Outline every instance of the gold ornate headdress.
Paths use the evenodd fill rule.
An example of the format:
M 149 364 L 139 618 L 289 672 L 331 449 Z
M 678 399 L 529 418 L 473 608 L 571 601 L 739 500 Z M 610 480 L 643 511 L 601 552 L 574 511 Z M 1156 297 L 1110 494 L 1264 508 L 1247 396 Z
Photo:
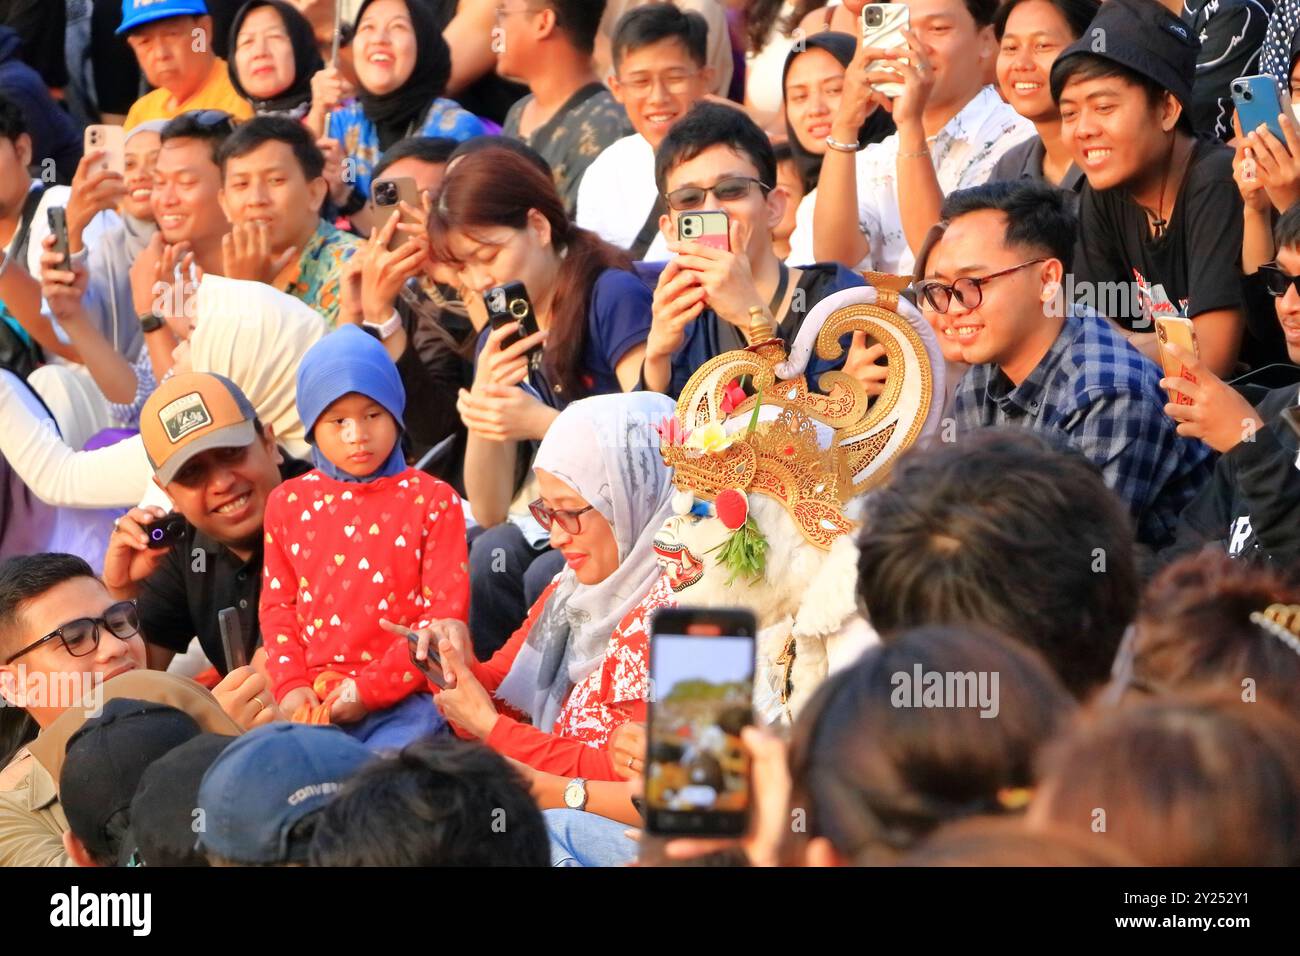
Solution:
M 824 550 L 855 525 L 843 514 L 848 501 L 882 481 L 900 453 L 937 429 L 943 391 L 943 365 L 934 334 L 917 309 L 891 289 L 870 287 L 842 291 L 826 298 L 810 312 L 788 356 L 783 341 L 775 339 L 715 357 L 695 370 L 677 403 L 677 427 L 661 428 L 661 450 L 665 463 L 674 469 L 675 486 L 710 501 L 727 489 L 764 494 L 783 505 L 809 543 Z M 842 371 L 826 372 L 818 381 L 821 393 L 810 390 L 803 374 L 814 348 L 819 357 L 832 361 L 841 355 L 840 337 L 858 330 L 883 345 L 891 371 L 882 393 L 873 404 L 860 382 Z M 737 385 L 747 377 L 752 395 Z

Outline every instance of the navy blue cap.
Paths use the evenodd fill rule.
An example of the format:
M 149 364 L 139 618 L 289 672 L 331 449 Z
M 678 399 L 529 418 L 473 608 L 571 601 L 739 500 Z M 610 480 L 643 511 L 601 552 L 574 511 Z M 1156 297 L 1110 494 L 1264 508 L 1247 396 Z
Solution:
M 249 864 L 278 864 L 291 862 L 288 835 L 295 825 L 326 805 L 356 771 L 375 757 L 372 751 L 337 727 L 276 722 L 248 732 L 225 749 L 201 779 L 197 803 L 203 814 L 198 844 L 204 850 L 231 862 Z

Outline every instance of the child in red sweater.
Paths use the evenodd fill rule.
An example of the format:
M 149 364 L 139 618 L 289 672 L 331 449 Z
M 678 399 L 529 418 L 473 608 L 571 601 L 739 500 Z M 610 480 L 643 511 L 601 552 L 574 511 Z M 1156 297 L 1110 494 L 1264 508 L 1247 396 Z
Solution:
M 398 373 L 381 344 L 356 326 L 344 326 L 324 338 L 304 355 L 297 376 L 297 404 L 313 450 L 314 470 L 280 485 L 267 501 L 264 524 L 264 577 L 260 602 L 260 621 L 275 697 L 286 714 L 317 712 L 376 750 L 400 747 L 444 725 L 432 702 L 427 681 L 411 664 L 407 640 L 381 628 L 380 618 L 418 629 L 433 619 L 466 619 L 469 591 L 465 522 L 459 498 L 449 485 L 404 464 L 400 443 L 405 395 Z

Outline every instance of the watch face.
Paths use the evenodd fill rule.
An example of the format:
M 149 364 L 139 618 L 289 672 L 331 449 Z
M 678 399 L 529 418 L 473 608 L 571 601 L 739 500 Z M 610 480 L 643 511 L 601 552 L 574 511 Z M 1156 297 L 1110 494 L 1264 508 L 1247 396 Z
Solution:
M 571 809 L 582 809 L 585 803 L 585 790 L 582 784 L 577 781 L 571 781 L 566 787 L 564 793 L 564 800 L 567 807 Z

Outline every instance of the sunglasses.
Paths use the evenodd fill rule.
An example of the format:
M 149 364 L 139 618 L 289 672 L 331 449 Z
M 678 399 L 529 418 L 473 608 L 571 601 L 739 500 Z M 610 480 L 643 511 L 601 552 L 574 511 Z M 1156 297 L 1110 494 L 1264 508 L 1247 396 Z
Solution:
M 935 311 L 942 314 L 946 313 L 954 297 L 967 310 L 977 308 L 982 302 L 982 285 L 993 279 L 1013 273 L 1028 266 L 1046 261 L 1046 257 L 1040 257 L 988 275 L 979 277 L 961 277 L 951 284 L 947 284 L 934 280 L 923 281 L 917 285 L 917 290 L 926 303 Z
M 1280 298 L 1286 294 L 1288 288 L 1294 288 L 1300 293 L 1300 276 L 1292 276 L 1275 263 L 1269 263 L 1260 266 L 1258 271 L 1262 274 L 1266 288 L 1270 295 Z
M 747 196 L 752 186 L 757 185 L 765 196 L 773 188 L 755 178 L 738 176 L 721 179 L 711 187 L 688 186 L 680 188 L 666 194 L 666 199 L 670 208 L 679 212 L 699 208 L 703 203 L 707 195 L 711 193 L 721 202 L 727 202 L 741 200 Z
M 127 600 L 113 605 L 105 610 L 101 618 L 80 618 L 67 623 L 12 655 L 4 662 L 8 664 L 50 641 L 58 639 L 73 657 L 82 657 L 93 653 L 100 641 L 100 624 L 116 637 L 123 640 L 136 636 L 139 631 L 139 619 L 135 601 Z
M 593 504 L 577 510 L 552 509 L 545 505 L 540 497 L 529 504 L 529 509 L 532 515 L 542 528 L 548 532 L 552 529 L 552 524 L 558 522 L 563 530 L 572 535 L 580 534 L 581 528 L 580 516 L 594 509 Z

